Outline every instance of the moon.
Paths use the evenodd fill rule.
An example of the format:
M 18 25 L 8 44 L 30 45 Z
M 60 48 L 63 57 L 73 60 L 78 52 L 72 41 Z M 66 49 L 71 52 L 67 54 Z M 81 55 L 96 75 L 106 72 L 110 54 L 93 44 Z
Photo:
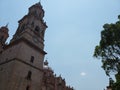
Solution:
M 85 72 L 81 72 L 80 75 L 82 76 L 86 76 L 86 73 Z

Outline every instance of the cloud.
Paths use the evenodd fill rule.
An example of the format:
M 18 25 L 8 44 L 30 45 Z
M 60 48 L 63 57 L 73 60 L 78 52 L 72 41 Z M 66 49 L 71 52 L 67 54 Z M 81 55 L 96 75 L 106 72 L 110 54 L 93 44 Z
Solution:
M 85 72 L 81 72 L 80 75 L 82 76 L 86 76 L 86 73 Z

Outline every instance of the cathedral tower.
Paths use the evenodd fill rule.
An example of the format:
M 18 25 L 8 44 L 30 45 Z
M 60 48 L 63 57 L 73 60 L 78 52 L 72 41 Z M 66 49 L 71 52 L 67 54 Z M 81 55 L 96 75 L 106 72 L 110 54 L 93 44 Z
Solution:
M 40 3 L 36 3 L 36 4 L 30 7 L 29 10 L 28 14 L 23 17 L 19 22 L 19 24 L 18 28 L 9 45 L 7 45 L 2 53 L 1 55 L 0 53 L 0 90 L 40 90 L 41 86 L 42 79 L 43 75 L 43 65 L 44 57 L 46 53 L 44 50 L 44 36 L 47 26 L 43 19 L 44 15 L 44 11 Z
M 20 21 L 19 19 L 19 26 L 14 36 L 13 35 L 13 40 L 12 38 L 11 43 L 22 38 L 23 38 L 29 41 L 40 49 L 43 49 L 44 47 L 44 36 L 45 30 L 47 27 L 47 26 L 43 19 L 44 15 L 44 9 L 43 11 L 42 7 L 40 3 L 38 3 L 34 5 L 29 8 L 29 10 L 28 14 L 24 16 Z

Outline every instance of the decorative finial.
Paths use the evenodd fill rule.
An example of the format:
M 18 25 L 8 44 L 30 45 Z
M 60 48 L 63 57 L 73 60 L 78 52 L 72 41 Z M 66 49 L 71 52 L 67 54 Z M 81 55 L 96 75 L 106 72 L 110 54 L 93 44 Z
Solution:
M 5 27 L 8 27 L 9 23 L 7 23 Z
M 39 0 L 39 4 L 41 4 L 41 0 Z
M 48 62 L 49 61 L 45 60 L 44 65 L 48 66 Z
M 61 77 L 61 74 L 58 76 Z

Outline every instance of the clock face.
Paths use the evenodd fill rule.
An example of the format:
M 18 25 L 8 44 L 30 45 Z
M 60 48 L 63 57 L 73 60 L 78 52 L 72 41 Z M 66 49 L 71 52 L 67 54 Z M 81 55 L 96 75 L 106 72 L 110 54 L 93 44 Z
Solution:
M 40 41 L 36 38 L 38 37 L 33 37 L 33 41 L 36 43 L 38 43 Z

